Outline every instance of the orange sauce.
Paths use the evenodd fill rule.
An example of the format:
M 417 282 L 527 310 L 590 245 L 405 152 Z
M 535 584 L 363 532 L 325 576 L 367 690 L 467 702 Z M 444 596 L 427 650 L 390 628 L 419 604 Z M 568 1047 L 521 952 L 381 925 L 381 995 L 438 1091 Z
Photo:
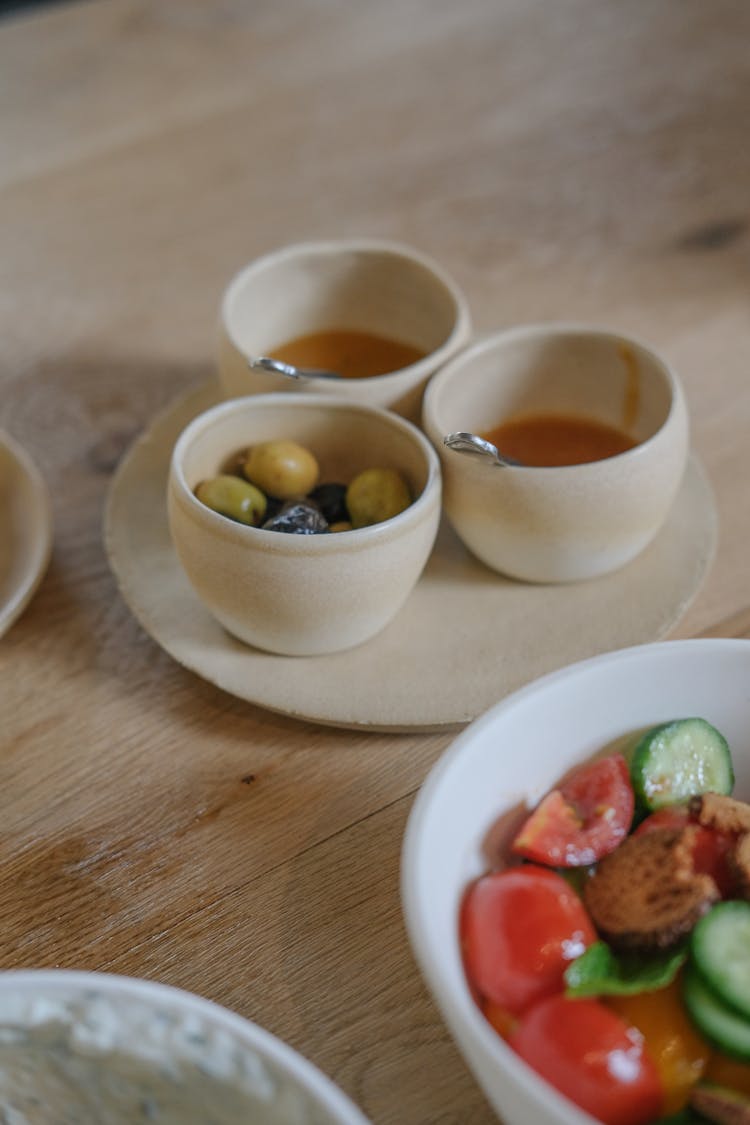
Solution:
M 559 466 L 585 463 L 604 459 L 633 448 L 637 443 L 621 430 L 603 423 L 581 416 L 554 413 L 527 414 L 506 421 L 480 436 L 496 445 L 500 452 L 528 466 Z
M 412 364 L 423 358 L 426 353 L 407 344 L 367 332 L 343 330 L 326 330 L 297 337 L 271 349 L 272 357 L 296 366 L 317 368 L 332 371 L 348 378 L 364 378 L 393 372 Z

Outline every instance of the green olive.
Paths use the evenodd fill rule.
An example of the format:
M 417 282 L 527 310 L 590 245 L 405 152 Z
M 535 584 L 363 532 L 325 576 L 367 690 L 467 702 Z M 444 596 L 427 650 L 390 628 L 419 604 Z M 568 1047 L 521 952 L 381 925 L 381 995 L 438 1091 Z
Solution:
M 373 468 L 361 472 L 352 480 L 347 489 L 346 502 L 353 528 L 359 528 L 378 523 L 391 518 L 407 508 L 411 503 L 411 496 L 407 484 L 396 470 Z
M 236 476 L 223 474 L 202 482 L 196 488 L 195 495 L 204 504 L 211 509 L 238 522 L 257 527 L 265 517 L 267 503 L 265 495 L 254 485 Z
M 285 500 L 303 497 L 313 489 L 318 480 L 319 468 L 316 459 L 306 448 L 291 440 L 277 440 L 258 444 L 250 449 L 243 468 L 246 478 L 268 495 L 276 499 Z

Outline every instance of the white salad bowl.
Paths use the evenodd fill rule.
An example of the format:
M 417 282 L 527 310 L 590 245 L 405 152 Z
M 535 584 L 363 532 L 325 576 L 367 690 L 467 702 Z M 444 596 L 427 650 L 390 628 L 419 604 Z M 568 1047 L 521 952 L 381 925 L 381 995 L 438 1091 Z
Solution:
M 52 970 L 0 972 L 0 1120 L 34 1121 L 37 1125 L 125 1125 L 144 1120 L 184 1125 L 245 1125 L 257 1121 L 269 1125 L 367 1125 L 366 1118 L 332 1081 L 285 1043 L 257 1025 L 204 998 L 155 982 L 101 973 Z
M 464 730 L 436 764 L 418 794 L 408 820 L 402 853 L 402 905 L 413 952 L 431 993 L 462 1055 L 504 1125 L 584 1125 L 594 1120 L 545 1082 L 511 1050 L 484 1018 L 466 983 L 459 944 L 459 907 L 465 888 L 488 867 L 481 845 L 499 816 L 521 802 L 533 806 L 570 768 L 640 730 L 674 718 L 701 716 L 718 728 L 729 742 L 736 774 L 735 794 L 750 796 L 750 641 L 734 639 L 695 639 L 638 646 L 594 658 L 548 675 L 503 700 Z

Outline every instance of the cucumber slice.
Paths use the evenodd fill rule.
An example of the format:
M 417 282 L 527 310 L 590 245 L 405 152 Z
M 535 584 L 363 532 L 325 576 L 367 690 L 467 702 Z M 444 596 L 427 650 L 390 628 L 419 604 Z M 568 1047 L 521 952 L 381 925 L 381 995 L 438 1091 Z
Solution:
M 750 1061 L 750 1022 L 722 1002 L 701 977 L 696 968 L 690 965 L 685 974 L 683 989 L 683 998 L 688 1012 L 696 1026 L 708 1041 L 728 1055 L 743 1061 Z
M 720 1000 L 750 1022 L 750 902 L 736 900 L 719 903 L 695 925 L 691 938 L 691 952 L 694 962 L 702 977 Z
M 640 740 L 634 750 L 631 762 L 631 779 L 638 803 L 649 811 L 685 801 L 691 796 L 711 792 L 727 795 L 731 793 L 734 785 L 734 775 L 728 743 L 718 730 L 702 718 L 685 718 L 663 724 L 649 730 Z

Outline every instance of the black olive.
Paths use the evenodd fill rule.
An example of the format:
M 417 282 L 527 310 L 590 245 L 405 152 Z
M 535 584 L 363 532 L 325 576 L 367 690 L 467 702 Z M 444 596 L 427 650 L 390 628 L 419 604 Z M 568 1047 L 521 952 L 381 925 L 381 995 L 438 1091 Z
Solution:
M 346 494 L 347 486 L 339 483 L 324 483 L 319 485 L 309 493 L 308 498 L 318 506 L 329 524 L 350 520 L 346 504 Z
M 264 529 L 293 534 L 316 534 L 328 531 L 328 522 L 316 506 L 301 501 L 291 501 L 283 505 L 278 513 L 262 525 Z
M 272 497 L 267 497 L 267 505 L 265 522 L 269 521 L 280 513 L 285 503 Z

